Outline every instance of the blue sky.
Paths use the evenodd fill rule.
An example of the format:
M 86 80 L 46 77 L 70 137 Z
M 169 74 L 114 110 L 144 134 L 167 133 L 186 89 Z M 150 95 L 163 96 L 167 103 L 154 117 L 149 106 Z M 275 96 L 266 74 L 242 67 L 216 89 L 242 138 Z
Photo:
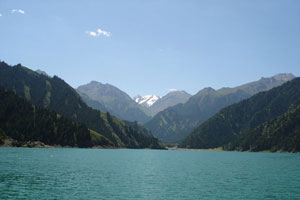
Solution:
M 185 90 L 193 94 L 205 87 L 209 86 L 217 89 L 223 87 L 231 87 L 279 73 L 288 72 L 300 77 L 300 0 L 220 0 L 216 1 L 212 0 L 98 0 L 0 0 L 0 59 L 12 65 L 20 63 L 32 69 L 41 69 L 52 75 L 57 75 L 74 87 L 87 83 L 93 80 L 114 85 L 126 92 L 131 96 L 138 94 L 151 94 L 164 95 L 171 89 Z

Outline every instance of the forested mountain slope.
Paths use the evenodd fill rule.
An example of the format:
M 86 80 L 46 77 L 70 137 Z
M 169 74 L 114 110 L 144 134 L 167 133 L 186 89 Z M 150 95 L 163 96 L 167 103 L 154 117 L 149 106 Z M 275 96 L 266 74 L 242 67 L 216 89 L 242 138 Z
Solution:
M 235 140 L 224 147 L 227 150 L 252 151 L 261 151 L 268 150 L 273 152 L 276 151 L 300 152 L 300 104 L 296 109 L 292 109 L 287 112 L 272 120 L 266 122 L 260 125 L 253 129 L 246 131 L 240 136 Z
M 269 78 L 261 78 L 260 80 L 242 85 L 234 88 L 223 88 L 215 91 L 213 88 L 206 88 L 200 91 L 189 99 L 185 104 L 179 104 L 169 108 L 159 113 L 150 120 L 150 121 L 144 125 L 151 130 L 155 136 L 164 142 L 178 142 L 185 138 L 189 134 L 198 126 L 223 108 L 234 103 L 240 102 L 242 100 L 246 99 L 259 92 L 268 90 L 274 87 L 281 85 L 287 81 L 295 77 L 291 74 L 280 74 Z
M 261 149 L 261 147 L 254 147 L 253 145 L 247 144 L 243 145 L 242 143 L 250 142 L 253 138 L 261 134 L 265 136 L 269 131 L 261 132 L 262 128 L 266 126 L 270 128 L 270 135 L 275 134 L 271 137 L 277 137 L 275 132 L 278 131 L 271 127 L 276 125 L 274 121 L 276 117 L 284 121 L 286 117 L 295 116 L 287 113 L 290 111 L 297 108 L 300 103 L 300 78 L 296 78 L 286 83 L 281 86 L 274 88 L 269 91 L 259 93 L 248 99 L 236 104 L 227 107 L 223 109 L 193 131 L 192 134 L 187 137 L 180 146 L 190 148 L 212 148 L 224 146 L 228 149 L 238 149 L 240 148 L 244 150 L 248 149 L 250 150 Z M 298 124 L 297 119 L 292 119 L 292 123 Z M 287 129 L 285 133 L 291 134 Z M 254 139 L 257 143 L 259 140 Z M 297 117 L 297 109 L 295 112 Z M 280 118 L 281 115 L 285 115 L 284 116 Z
M 81 147 L 104 146 L 113 146 L 113 144 L 110 140 L 99 134 L 94 132 L 91 134 L 86 126 L 77 122 L 74 122 L 69 119 L 54 112 L 37 106 L 34 106 L 26 100 L 11 92 L 5 91 L 5 89 L 0 86 L 0 129 L 2 133 L 2 143 L 4 138 L 8 137 L 20 142 L 35 141 L 39 141 L 49 145 L 74 146 Z
M 93 109 L 87 106 L 76 91 L 64 81 L 56 76 L 52 78 L 37 73 L 27 68 L 20 65 L 21 64 L 12 67 L 3 62 L 0 62 L 0 85 L 15 92 L 19 95 L 24 97 L 35 105 L 52 110 L 71 119 L 84 124 L 89 128 L 101 134 L 106 137 L 118 147 L 139 148 L 161 148 L 157 140 L 157 139 L 143 135 L 142 133 L 127 125 L 122 121 L 113 116 L 108 113 L 104 113 Z

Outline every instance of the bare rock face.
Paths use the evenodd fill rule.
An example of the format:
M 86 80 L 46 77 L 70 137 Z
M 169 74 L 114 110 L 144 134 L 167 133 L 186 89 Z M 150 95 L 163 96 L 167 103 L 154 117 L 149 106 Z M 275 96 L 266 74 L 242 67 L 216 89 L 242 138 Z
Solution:
M 0 145 L 0 147 L 20 147 L 37 148 L 51 148 L 52 146 L 47 145 L 40 141 L 31 141 L 23 142 L 14 140 L 10 138 L 5 138 L 7 139 L 4 139 Z
M 37 141 L 29 141 L 22 145 L 23 147 L 36 148 L 45 148 L 46 146 L 43 142 Z

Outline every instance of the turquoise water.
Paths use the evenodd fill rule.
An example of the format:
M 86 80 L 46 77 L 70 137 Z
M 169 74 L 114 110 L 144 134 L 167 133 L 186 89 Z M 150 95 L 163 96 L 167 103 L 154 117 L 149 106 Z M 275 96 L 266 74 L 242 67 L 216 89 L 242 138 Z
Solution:
M 143 199 L 149 200 L 202 199 L 300 199 L 300 154 L 245 153 L 237 152 L 189 151 L 132 150 L 123 149 L 117 150 L 83 149 L 66 149 L 62 148 L 52 149 L 5 148 L 0 148 L 0 199 L 66 199 L 70 200 L 83 199 L 120 199 L 124 200 Z

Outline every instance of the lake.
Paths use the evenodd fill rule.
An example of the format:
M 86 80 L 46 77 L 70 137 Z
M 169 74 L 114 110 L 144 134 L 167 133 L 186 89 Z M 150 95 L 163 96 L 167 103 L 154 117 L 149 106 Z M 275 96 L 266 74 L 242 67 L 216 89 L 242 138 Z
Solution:
M 270 153 L 228 152 L 204 151 L 166 151 L 162 150 L 96 149 L 58 148 L 54 149 L 22 148 L 0 148 L 0 199 L 64 199 L 68 200 L 85 199 L 114 199 L 131 200 L 135 199 L 156 200 L 165 200 L 184 199 L 189 200 L 210 199 L 300 199 L 300 154 Z

